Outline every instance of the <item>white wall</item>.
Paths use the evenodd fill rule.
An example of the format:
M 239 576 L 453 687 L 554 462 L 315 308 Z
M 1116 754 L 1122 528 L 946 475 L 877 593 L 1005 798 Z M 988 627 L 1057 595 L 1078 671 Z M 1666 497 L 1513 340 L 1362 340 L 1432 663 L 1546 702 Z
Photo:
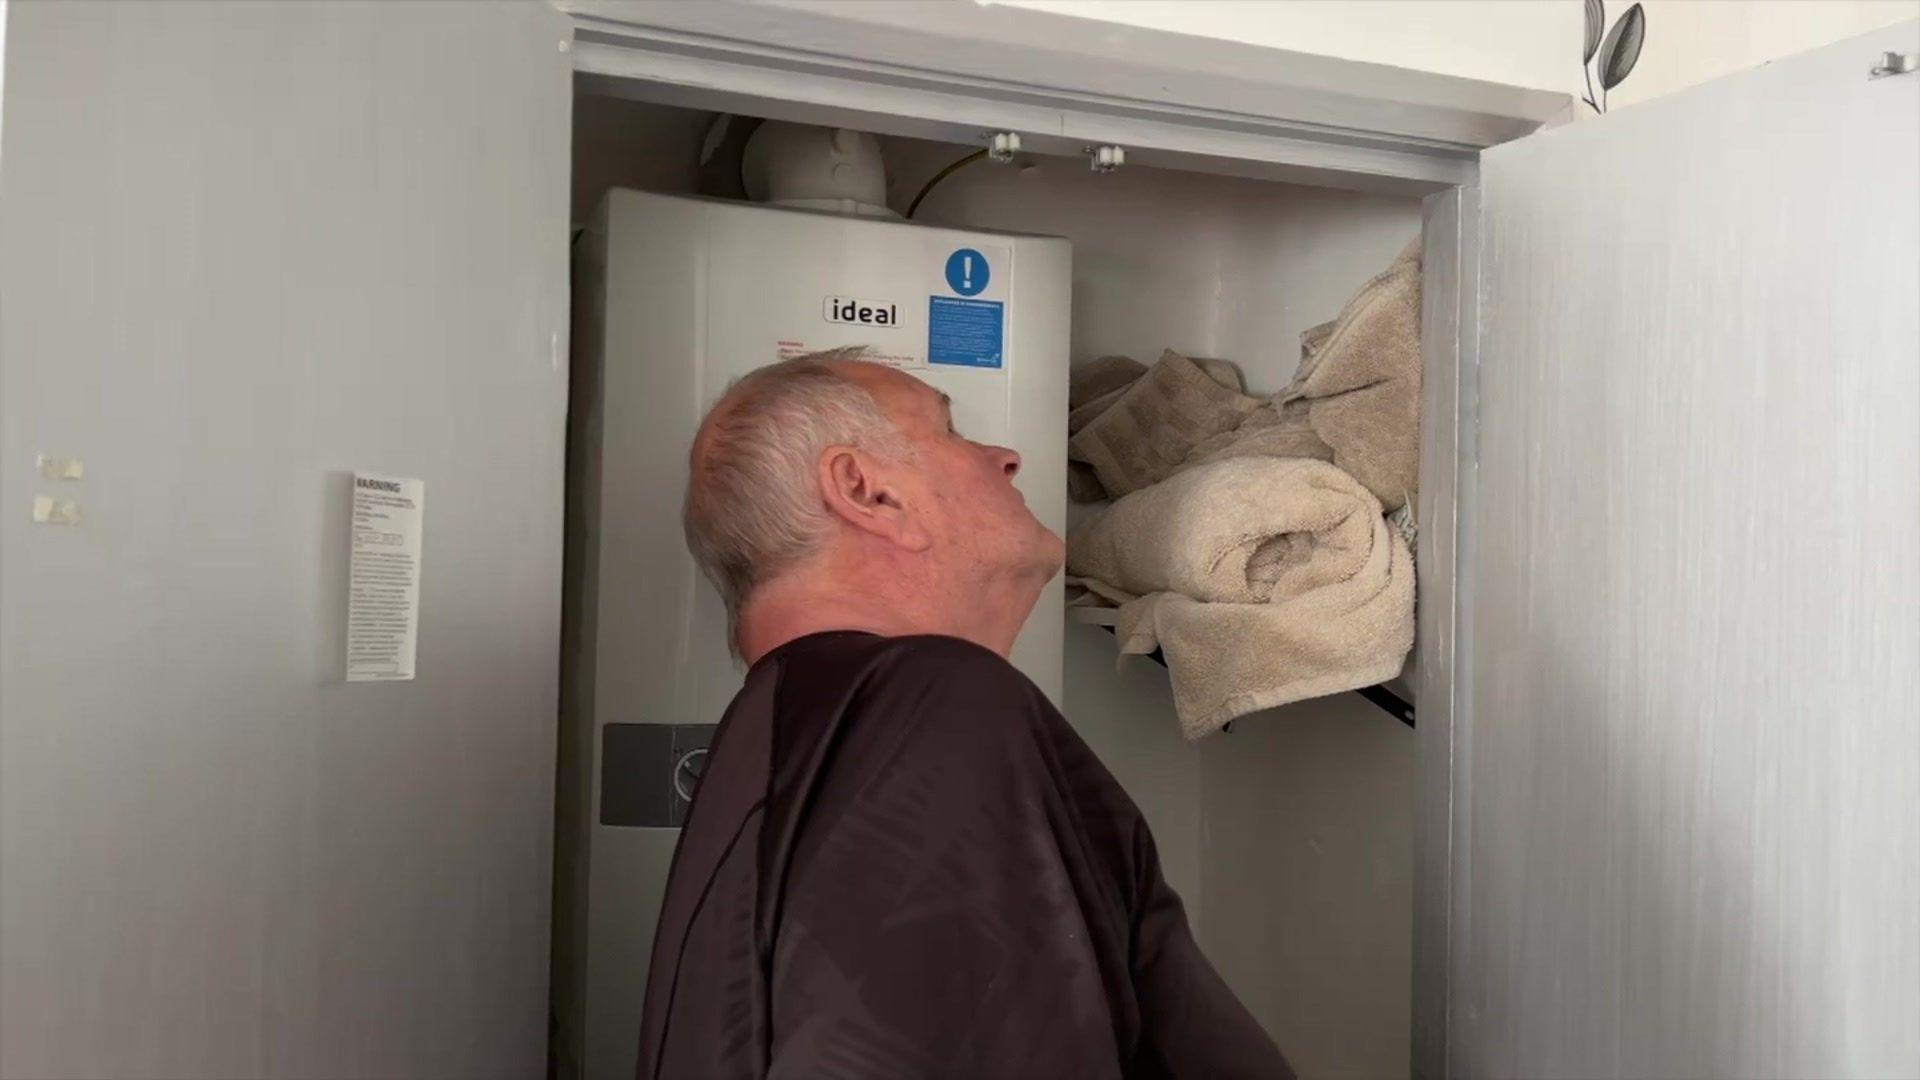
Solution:
M 210 4 L 13 3 L 8 11 L 0 266 L 0 1025 L 0 1074 L 10 1078 L 527 1077 L 544 1073 L 549 876 L 559 617 L 565 379 L 568 65 L 555 15 L 540 4 Z M 349 491 L 354 468 L 426 480 L 418 678 L 407 683 L 343 684 Z M 28 505 L 40 491 L 78 499 L 85 517 L 77 529 L 30 525 Z M 53 484 L 34 471 L 36 452 L 82 457 L 86 479 Z
M 1178 737 L 1165 670 L 1143 658 L 1130 659 L 1118 673 L 1113 638 L 1103 629 L 1069 624 L 1065 712 L 1130 792 L 1153 826 L 1169 879 L 1184 896 L 1203 947 L 1305 1076 L 1373 1078 L 1406 1075 L 1410 1046 L 1413 732 L 1354 694 L 1254 715 L 1194 747 Z M 1420 205 L 1413 200 L 1136 168 L 1096 177 L 1077 159 L 1037 159 L 1026 169 L 978 162 L 953 175 L 928 197 L 918 216 L 928 222 L 1065 235 L 1074 241 L 1073 358 L 1078 361 L 1117 351 L 1151 362 L 1164 346 L 1238 361 L 1256 390 L 1278 390 L 1297 366 L 1299 333 L 1333 316 L 1358 286 L 1389 263 L 1420 227 Z M 904 207 L 928 176 L 968 148 L 890 138 L 884 141 L 894 206 Z
M 1920 18 L 1920 0 L 1646 0 L 1648 31 L 1646 46 L 1630 78 L 1612 93 L 1610 106 L 1627 105 L 1798 54 L 1906 20 Z M 1628 5 L 1616 0 L 1608 5 L 1610 20 Z M 1863 74 L 1873 55 L 1863 51 L 1861 59 Z
M 1538 89 L 1568 91 L 1567 74 L 1577 79 L 1583 15 L 1581 0 L 980 0 L 1091 19 L 1479 79 Z
M 1567 93 L 1577 99 L 1586 93 L 1580 63 L 1584 18 L 1581 0 L 1131 0 L 991 0 L 995 2 L 1098 20 L 1238 41 Z M 1611 95 L 1610 106 L 1630 104 L 1920 15 L 1920 0 L 1642 0 L 1648 27 L 1644 49 L 1634 74 Z M 1608 25 L 1630 6 L 1629 0 L 1606 0 Z
M 601 96 L 583 95 L 575 98 L 572 131 L 572 219 L 577 226 L 584 226 L 609 188 L 622 187 L 671 194 L 690 194 L 700 191 L 699 150 L 713 118 L 713 113 Z
M 1407 1076 L 1410 1050 L 1415 732 L 1357 694 L 1342 694 L 1248 717 L 1199 745 L 1203 873 L 1202 944 L 1230 983 L 1266 1024 L 1303 1078 L 1373 1080 Z

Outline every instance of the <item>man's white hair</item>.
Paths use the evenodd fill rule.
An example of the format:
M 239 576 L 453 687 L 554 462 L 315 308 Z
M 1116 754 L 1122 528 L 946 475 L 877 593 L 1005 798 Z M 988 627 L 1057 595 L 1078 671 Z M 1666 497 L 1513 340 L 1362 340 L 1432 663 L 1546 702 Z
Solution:
M 825 504 L 817 471 L 821 455 L 830 446 L 851 446 L 894 461 L 910 456 L 910 447 L 867 391 L 828 365 L 861 360 L 866 349 L 856 347 L 814 353 L 768 365 L 737 380 L 715 405 L 691 451 L 689 480 L 684 507 L 684 528 L 690 552 L 723 599 L 728 617 L 729 639 L 737 652 L 740 611 L 754 589 L 813 554 L 831 533 L 835 519 Z

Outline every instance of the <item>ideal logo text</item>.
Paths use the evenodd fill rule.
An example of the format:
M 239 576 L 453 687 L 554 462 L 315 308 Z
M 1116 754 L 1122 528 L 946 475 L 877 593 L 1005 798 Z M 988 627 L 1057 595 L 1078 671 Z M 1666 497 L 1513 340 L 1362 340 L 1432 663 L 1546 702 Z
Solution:
M 824 302 L 824 313 L 826 320 L 833 323 L 881 327 L 894 327 L 899 325 L 899 308 L 894 303 L 837 296 L 827 296 Z

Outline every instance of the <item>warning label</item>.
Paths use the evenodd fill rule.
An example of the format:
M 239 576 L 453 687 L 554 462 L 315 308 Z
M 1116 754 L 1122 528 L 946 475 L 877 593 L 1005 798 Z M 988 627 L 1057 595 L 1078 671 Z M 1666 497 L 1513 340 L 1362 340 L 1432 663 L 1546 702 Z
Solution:
M 1003 367 L 1004 303 L 997 301 L 931 296 L 930 302 L 927 357 L 930 364 L 997 369 Z

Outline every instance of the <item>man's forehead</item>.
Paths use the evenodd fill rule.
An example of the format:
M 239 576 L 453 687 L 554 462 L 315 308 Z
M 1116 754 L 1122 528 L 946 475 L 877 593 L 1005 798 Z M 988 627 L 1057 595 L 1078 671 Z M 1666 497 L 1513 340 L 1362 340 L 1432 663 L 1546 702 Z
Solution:
M 918 416 L 937 425 L 944 425 L 951 420 L 951 398 L 946 394 L 911 376 L 896 372 L 899 377 L 902 396 L 898 399 L 907 414 Z
M 950 421 L 952 414 L 952 400 L 949 395 L 923 383 L 921 385 L 925 389 L 918 393 L 919 400 L 926 403 L 933 415 L 944 421 Z
M 948 394 L 913 376 L 897 372 L 904 380 L 914 388 L 914 393 L 918 399 L 943 409 L 950 409 L 953 400 Z

